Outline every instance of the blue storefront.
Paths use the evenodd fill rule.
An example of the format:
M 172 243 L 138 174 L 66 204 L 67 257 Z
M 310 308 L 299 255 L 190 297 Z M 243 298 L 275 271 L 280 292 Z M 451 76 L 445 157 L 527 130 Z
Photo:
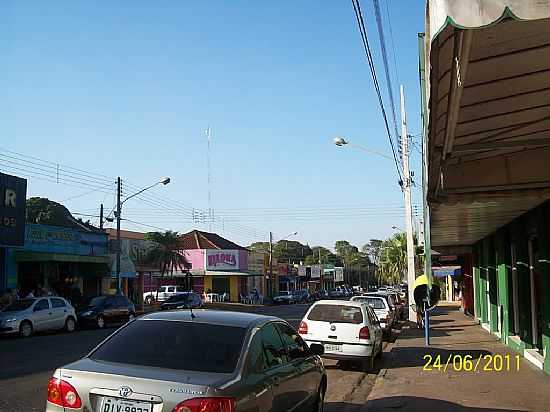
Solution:
M 35 224 L 27 224 L 25 230 L 25 239 L 23 247 L 7 248 L 4 264 L 4 287 L 13 289 L 17 288 L 21 294 L 25 294 L 39 286 L 49 292 L 64 296 L 69 294 L 76 288 L 84 297 L 100 294 L 103 288 L 103 278 L 109 275 L 109 259 L 107 253 L 108 242 L 106 233 L 85 228 L 81 230 L 72 228 Z

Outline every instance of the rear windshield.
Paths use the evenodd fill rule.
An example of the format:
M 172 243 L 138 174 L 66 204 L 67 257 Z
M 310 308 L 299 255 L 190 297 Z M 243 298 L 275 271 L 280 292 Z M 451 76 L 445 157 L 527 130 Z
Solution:
M 352 306 L 320 304 L 314 307 L 308 315 L 308 319 L 314 321 L 323 321 L 333 323 L 344 323 L 359 324 L 363 323 L 363 317 L 361 308 Z
M 177 322 L 157 320 L 141 320 L 133 323 L 122 329 L 91 354 L 90 358 L 94 360 L 128 364 L 141 366 L 216 373 L 230 373 L 235 370 L 246 332 L 245 328 L 190 322 Z
M 354 301 L 358 301 L 364 303 L 366 303 L 374 309 L 384 309 L 386 308 L 382 299 L 378 298 L 362 297 L 358 297 L 353 299 Z

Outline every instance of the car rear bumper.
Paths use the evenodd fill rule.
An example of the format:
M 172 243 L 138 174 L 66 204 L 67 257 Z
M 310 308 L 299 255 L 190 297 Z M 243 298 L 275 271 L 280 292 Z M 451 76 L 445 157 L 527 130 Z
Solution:
M 374 347 L 374 342 L 366 343 L 352 343 L 354 344 L 340 342 L 316 340 L 312 340 L 304 339 L 307 344 L 310 345 L 314 343 L 323 345 L 325 349 L 324 358 L 340 360 L 353 359 L 357 359 L 357 360 L 371 357 L 373 355 Z M 327 350 L 327 345 L 341 345 L 341 351 Z

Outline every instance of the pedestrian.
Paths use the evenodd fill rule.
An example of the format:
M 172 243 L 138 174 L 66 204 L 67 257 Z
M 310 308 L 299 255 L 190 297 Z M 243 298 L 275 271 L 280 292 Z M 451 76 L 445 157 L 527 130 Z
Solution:
M 34 292 L 33 294 L 32 288 L 27 295 L 25 297 L 26 299 L 33 298 L 35 297 Z

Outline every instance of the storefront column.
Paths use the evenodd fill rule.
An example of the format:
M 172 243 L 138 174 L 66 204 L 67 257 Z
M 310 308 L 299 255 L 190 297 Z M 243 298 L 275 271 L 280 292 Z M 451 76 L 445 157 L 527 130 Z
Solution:
M 480 285 L 481 281 L 480 274 L 480 261 L 479 244 L 475 244 L 474 247 L 475 256 L 474 257 L 472 272 L 473 278 L 472 284 L 473 288 L 474 306 L 474 317 L 481 321 L 482 316 L 482 312 L 480 296 Z
M 545 359 L 543 366 L 545 372 L 550 373 L 550 217 L 550 202 L 543 206 L 538 218 L 540 227 L 539 250 L 539 262 L 538 266 L 540 271 L 541 279 L 541 295 L 542 323 L 542 346 Z

